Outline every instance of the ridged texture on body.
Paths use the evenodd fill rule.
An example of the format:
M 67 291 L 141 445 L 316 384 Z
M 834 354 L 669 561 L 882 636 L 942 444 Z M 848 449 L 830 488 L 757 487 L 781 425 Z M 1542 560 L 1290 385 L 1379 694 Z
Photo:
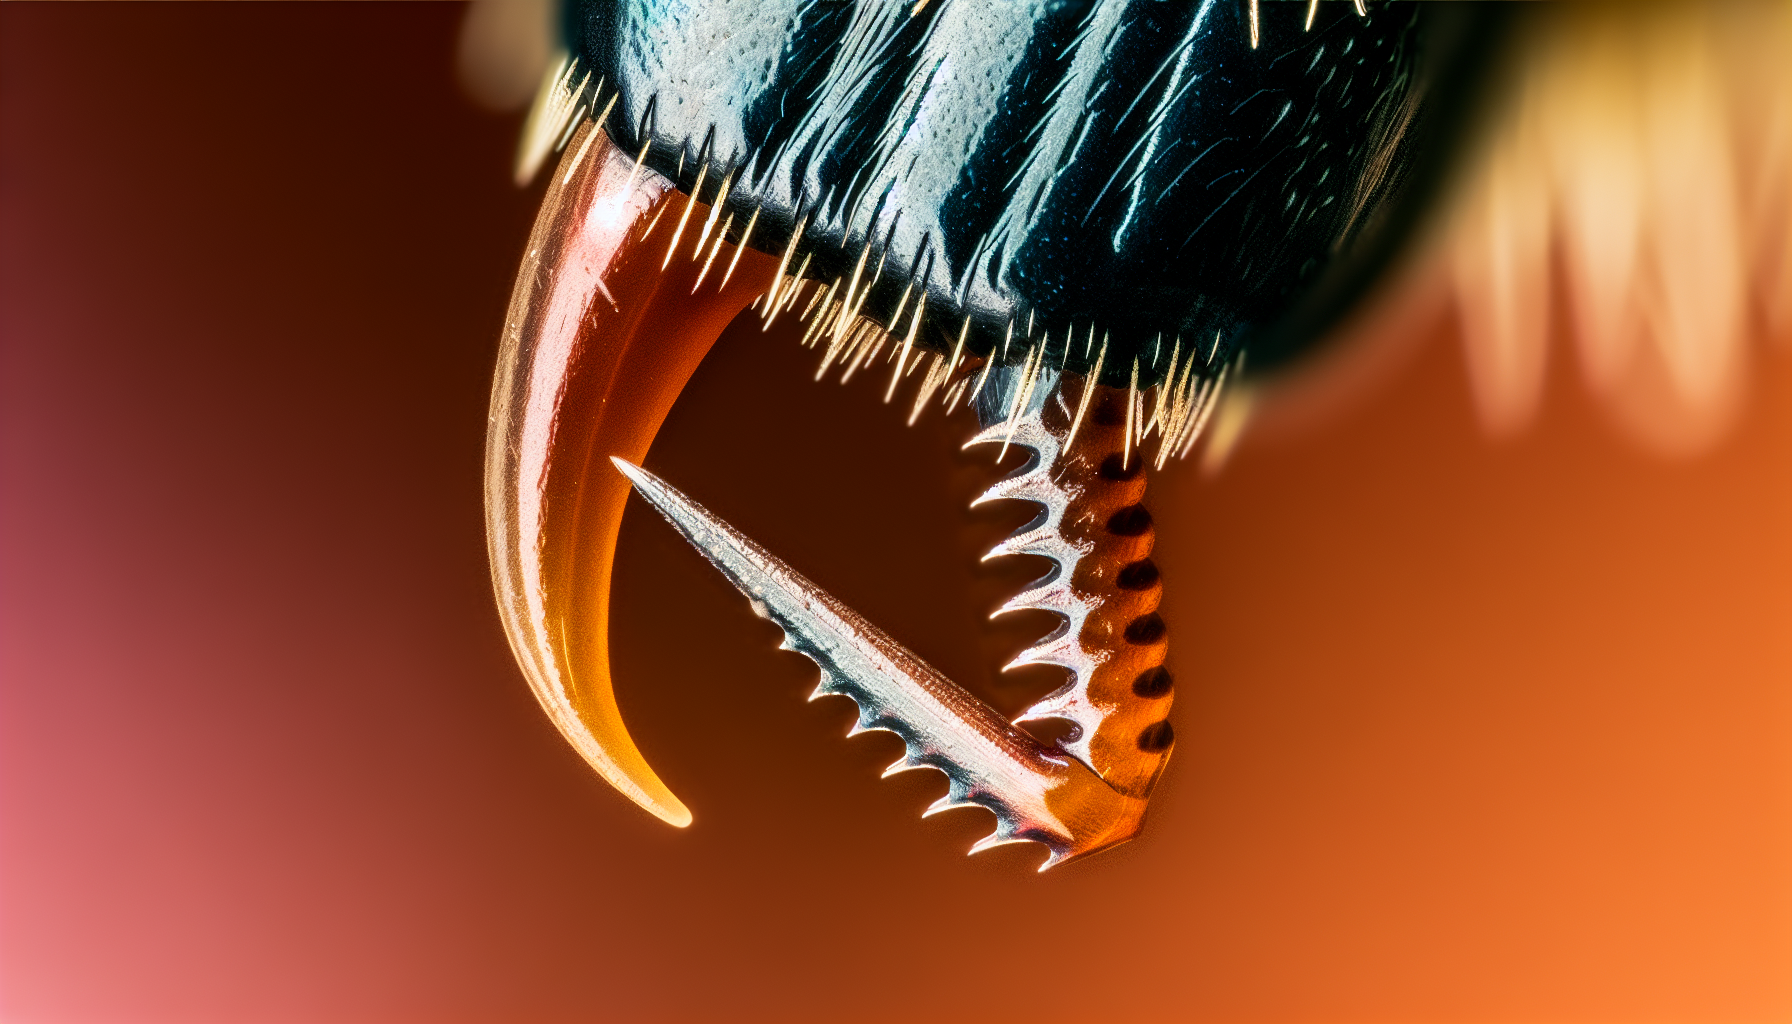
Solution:
M 970 322 L 967 351 L 987 356 L 1023 321 L 1036 321 L 1070 372 L 1087 372 L 1087 352 L 1072 351 L 1067 336 L 1095 322 L 1114 339 L 1103 381 L 1114 386 L 1160 333 L 1221 338 L 1222 359 L 1259 337 L 1311 336 L 1353 298 L 1365 272 L 1392 251 L 1387 209 L 1402 203 L 1413 155 L 1434 126 L 1429 100 L 1450 92 L 1431 83 L 1418 56 L 1431 46 L 1445 69 L 1460 64 L 1454 5 L 1261 5 L 1225 0 L 1169 4 L 1139 0 L 1017 0 L 1003 3 L 605 2 L 575 0 L 568 8 L 569 49 L 608 94 L 591 109 L 616 101 L 608 126 L 620 144 L 692 194 L 731 180 L 726 195 L 704 196 L 740 223 L 759 218 L 751 246 L 811 261 L 816 279 L 849 275 L 865 253 L 888 270 L 863 300 L 862 312 L 890 330 L 905 289 L 925 295 L 932 319 L 915 344 L 939 352 Z M 1167 367 L 1142 365 L 1141 380 L 1153 384 Z

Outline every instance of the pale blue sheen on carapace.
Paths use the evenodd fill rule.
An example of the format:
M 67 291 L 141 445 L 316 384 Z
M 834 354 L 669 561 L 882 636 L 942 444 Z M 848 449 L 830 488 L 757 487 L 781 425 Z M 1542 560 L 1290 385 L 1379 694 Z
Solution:
M 1179 336 L 1222 361 L 1244 344 L 1277 358 L 1304 345 L 1347 305 L 1399 240 L 1415 161 L 1438 148 L 1473 17 L 1412 3 L 1372 3 L 1361 17 L 1350 2 L 1326 0 L 1306 30 L 1307 3 L 1261 3 L 1260 45 L 1251 47 L 1248 0 L 1185 3 L 1150 0 L 931 0 L 916 14 L 909 3 L 698 0 L 573 1 L 566 16 L 573 53 L 620 96 L 606 127 L 631 152 L 651 138 L 648 165 L 690 190 L 706 162 L 702 201 L 733 170 L 728 206 L 737 226 L 761 209 L 753 247 L 780 253 L 799 219 L 814 278 L 849 274 L 864 245 L 885 270 L 864 311 L 887 319 L 909 281 L 926 290 L 935 349 L 950 343 L 965 312 L 974 319 L 970 348 L 985 353 L 1027 321 L 1079 370 L 1090 324 L 1113 340 L 1105 381 L 1124 384 L 1132 356 L 1142 357 L 1145 383 L 1163 368 L 1169 344 L 1153 363 L 1157 335 Z

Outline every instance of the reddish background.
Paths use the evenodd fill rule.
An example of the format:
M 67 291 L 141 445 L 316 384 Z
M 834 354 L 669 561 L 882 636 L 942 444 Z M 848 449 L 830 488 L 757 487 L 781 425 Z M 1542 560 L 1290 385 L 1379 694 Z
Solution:
M 1188 1019 L 1242 1021 L 1767 1021 L 1792 1017 L 1792 381 L 1782 356 L 1763 369 L 1741 430 L 1714 455 L 1689 465 L 1652 461 L 1623 448 L 1570 383 L 1555 386 L 1541 426 L 1513 444 L 1479 438 L 1452 339 L 1441 331 L 1381 395 L 1300 441 L 1246 450 L 1213 482 L 1187 467 L 1156 485 L 1181 742 L 1141 842 L 1037 877 L 1026 846 L 963 858 L 988 821 L 978 811 L 915 821 L 943 783 L 930 772 L 877 781 L 895 741 L 844 738 L 848 704 L 802 704 L 814 672 L 641 505 L 624 521 L 613 635 L 621 704 L 646 754 L 697 815 L 689 831 L 670 830 L 607 789 L 551 730 L 509 659 L 487 584 L 479 492 L 486 395 L 498 326 L 536 198 L 507 185 L 514 121 L 473 113 L 449 72 L 458 8 L 434 6 L 1 6 L 0 24 L 0 1014 L 21 1021 L 497 1021 L 791 1019 Z M 1006 709 L 1026 702 L 1039 680 L 996 683 L 993 668 L 1027 638 L 1021 623 L 988 630 L 981 615 L 1028 575 L 1018 566 L 978 574 L 973 557 L 1016 517 L 962 512 L 990 465 L 955 451 L 965 419 L 904 430 L 874 383 L 819 387 L 791 339 L 736 325 L 668 420 L 648 464 Z

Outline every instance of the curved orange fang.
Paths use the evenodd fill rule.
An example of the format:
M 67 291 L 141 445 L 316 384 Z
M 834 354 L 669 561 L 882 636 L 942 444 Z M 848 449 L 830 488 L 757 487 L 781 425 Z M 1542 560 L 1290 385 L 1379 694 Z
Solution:
M 495 589 L 505 630 L 534 694 L 561 732 L 601 776 L 643 807 L 672 825 L 689 825 L 692 815 L 647 764 L 622 723 L 609 672 L 607 633 L 612 564 L 629 482 L 610 467 L 610 455 L 640 463 L 672 405 L 714 340 L 766 282 L 776 261 L 753 250 L 742 251 L 736 267 L 734 243 L 653 226 L 683 220 L 690 199 L 614 145 L 589 121 L 569 143 L 535 223 L 510 303 L 493 387 L 486 459 L 487 535 Z M 701 223 L 709 208 L 699 202 L 689 220 Z M 735 273 L 709 265 L 718 254 Z

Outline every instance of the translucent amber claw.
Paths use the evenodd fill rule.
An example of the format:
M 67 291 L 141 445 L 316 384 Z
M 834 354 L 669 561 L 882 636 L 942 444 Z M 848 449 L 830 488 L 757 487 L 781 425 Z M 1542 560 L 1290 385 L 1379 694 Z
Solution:
M 689 825 L 692 815 L 646 763 L 621 720 L 609 672 L 607 631 L 613 557 L 629 484 L 610 467 L 608 456 L 640 462 L 674 401 L 715 339 L 768 280 L 773 260 L 748 249 L 724 287 L 719 274 L 696 287 L 701 264 L 690 259 L 664 260 L 671 232 L 647 233 L 657 217 L 681 218 L 692 199 L 610 143 L 602 130 L 588 121 L 569 142 L 536 221 L 510 302 L 493 389 L 486 459 L 487 534 L 494 586 L 505 630 L 534 694 L 561 732 L 601 776 L 641 806 L 674 826 Z M 722 258 L 734 259 L 732 239 L 721 242 Z M 708 214 L 698 203 L 692 219 Z

